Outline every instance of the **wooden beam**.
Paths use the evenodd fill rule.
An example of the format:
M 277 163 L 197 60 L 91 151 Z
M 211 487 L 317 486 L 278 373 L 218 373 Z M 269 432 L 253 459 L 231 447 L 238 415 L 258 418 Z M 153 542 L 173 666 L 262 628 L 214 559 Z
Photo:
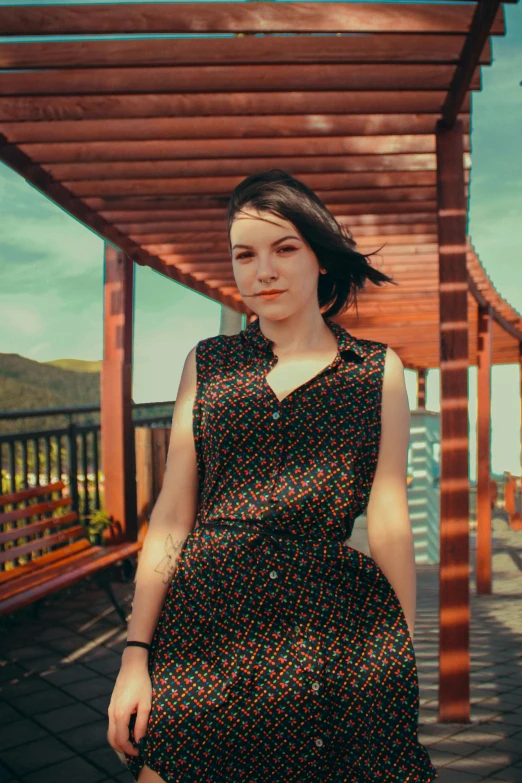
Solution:
M 477 379 L 477 471 L 476 504 L 477 531 L 476 538 L 476 588 L 478 594 L 492 594 L 492 532 L 490 483 L 491 479 L 491 374 L 492 352 L 492 324 L 491 305 L 485 307 L 478 306 L 477 353 L 478 374 Z
M 439 721 L 465 723 L 470 719 L 469 690 L 470 663 L 469 658 L 469 454 L 468 431 L 468 291 L 466 259 L 466 205 L 464 186 L 462 128 L 458 123 L 453 130 L 439 126 L 437 133 L 440 302 L 441 465 L 440 486 L 440 583 L 439 600 L 440 614 L 439 659 Z
M 435 135 L 433 126 L 433 133 L 423 135 L 393 134 L 374 136 L 353 136 L 333 135 L 328 137 L 311 135 L 300 137 L 289 135 L 285 138 L 266 136 L 262 138 L 239 138 L 234 136 L 220 139 L 210 138 L 162 140 L 77 142 L 72 138 L 66 143 L 30 143 L 18 144 L 30 157 L 42 163 L 73 163 L 84 166 L 91 163 L 110 162 L 120 165 L 125 162 L 146 164 L 155 161 L 173 161 L 190 164 L 191 160 L 244 159 L 252 166 L 252 158 L 282 157 L 296 159 L 304 157 L 353 156 L 420 155 L 435 155 Z M 469 151 L 469 135 L 465 140 L 465 146 Z
M 475 78 L 482 51 L 494 27 L 503 24 L 503 9 L 501 0 L 479 0 L 476 6 L 469 33 L 466 37 L 459 63 L 455 71 L 442 111 L 442 123 L 449 128 L 456 124 L 458 114 L 469 89 Z
M 419 64 L 311 64 L 238 65 L 182 66 L 154 68 L 95 68 L 68 70 L 40 71 L 36 80 L 33 72 L 5 72 L 0 81 L 0 95 L 21 97 L 32 96 L 45 96 L 51 104 L 57 96 L 163 94 L 234 92 L 266 93 L 298 90 L 311 91 L 386 91 L 409 90 L 432 91 L 449 89 L 454 71 L 453 65 Z M 480 72 L 471 77 L 467 89 L 480 89 Z
M 436 171 L 436 158 L 434 154 L 420 154 L 368 155 L 339 155 L 282 157 L 208 159 L 204 160 L 162 160 L 159 164 L 155 161 L 137 161 L 82 163 L 42 164 L 56 180 L 69 183 L 89 183 L 95 180 L 99 182 L 152 179 L 167 179 L 179 177 L 195 179 L 247 175 L 261 167 L 265 169 L 282 168 L 295 176 L 306 174 L 325 174 L 387 172 L 403 172 Z M 470 169 L 470 163 L 466 160 L 466 167 Z
M 138 536 L 137 517 L 135 445 L 132 415 L 132 366 L 134 275 L 133 262 L 122 253 L 106 243 L 105 247 L 104 302 L 104 350 L 101 374 L 101 428 L 102 464 L 104 475 L 104 507 L 121 528 L 121 540 L 136 541 Z
M 464 35 L 372 33 L 359 36 L 351 36 L 347 47 L 346 37 L 334 35 L 306 35 L 278 37 L 265 36 L 237 38 L 231 42 L 230 38 L 200 38 L 195 47 L 193 38 L 162 39 L 160 45 L 151 46 L 150 40 L 120 40 L 46 41 L 0 44 L 0 69 L 62 69 L 135 66 L 209 65 L 218 64 L 321 63 L 327 62 L 336 63 L 458 63 L 465 39 Z M 489 39 L 481 55 L 481 63 L 488 65 L 491 61 Z
M 180 249 L 187 250 L 192 247 L 194 252 L 212 248 L 223 249 L 223 243 L 209 242 L 205 232 L 217 233 L 222 232 L 224 225 L 224 220 L 203 221 L 205 220 L 185 222 L 175 219 L 163 222 L 150 222 L 154 216 L 152 214 L 149 219 L 131 223 L 123 223 L 117 222 L 113 224 L 124 234 L 149 233 L 185 233 L 189 229 L 195 232 L 201 232 L 197 241 L 192 245 L 180 245 Z M 360 225 L 353 220 L 348 222 L 344 220 L 338 221 L 352 228 L 354 237 L 358 242 L 358 237 L 401 234 L 433 234 L 436 230 L 436 214 L 428 218 L 423 222 L 399 222 L 392 224 L 377 225 L 373 224 L 367 225 Z M 411 241 L 415 241 L 414 235 Z
M 215 298 L 215 292 L 210 292 L 205 285 L 182 275 L 175 268 L 166 266 L 160 259 L 153 257 L 112 226 L 93 210 L 88 207 L 61 183 L 56 182 L 50 175 L 41 168 L 36 167 L 31 159 L 14 145 L 8 144 L 6 139 L 0 133 L 0 160 L 23 177 L 40 192 L 96 233 L 103 239 L 119 248 L 136 263 L 146 266 L 183 284 L 201 294 Z M 237 309 L 236 301 L 225 298 L 216 300 Z M 27 169 L 31 169 L 30 175 Z
M 239 123 L 230 116 L 199 116 L 197 123 L 189 116 L 128 119 L 123 123 L 118 119 L 94 119 L 72 120 L 62 119 L 57 122 L 5 122 L 0 124 L 0 131 L 13 143 L 49 144 L 63 141 L 87 152 L 88 146 L 80 146 L 81 142 L 91 142 L 97 155 L 102 155 L 105 142 L 139 141 L 154 144 L 164 139 L 173 144 L 198 139 L 206 141 L 224 139 L 293 139 L 314 137 L 332 140 L 337 136 L 367 138 L 372 136 L 423 135 L 434 135 L 436 122 L 435 114 L 334 114 L 327 112 L 319 114 L 310 113 L 309 108 L 306 114 L 290 114 L 254 116 L 244 115 Z M 470 114 L 461 114 L 465 133 L 470 133 Z M 64 145 L 57 145 L 59 149 L 64 149 Z
M 91 95 L 57 95 L 50 102 L 48 96 L 0 97 L 0 122 L 51 121 L 99 119 L 172 117 L 266 115 L 289 115 L 309 113 L 312 105 L 316 114 L 399 114 L 403 113 L 440 114 L 447 92 L 443 90 L 409 91 L 309 91 L 295 91 L 239 92 L 205 93 L 123 95 L 115 94 Z M 469 113 L 470 99 L 468 93 L 461 110 Z
M 221 196 L 190 195 L 179 197 L 175 195 L 163 197 L 157 196 L 103 198 L 94 196 L 82 200 L 90 209 L 95 210 L 102 216 L 108 219 L 114 210 L 125 212 L 150 212 L 155 213 L 157 209 L 183 213 L 183 211 L 193 213 L 195 217 L 204 217 L 207 210 L 219 211 L 224 216 L 223 210 L 227 202 Z M 435 194 L 430 200 L 401 200 L 396 192 L 394 200 L 374 201 L 374 194 L 383 192 L 379 189 L 373 189 L 370 196 L 365 199 L 361 192 L 360 199 L 348 201 L 343 193 L 340 199 L 331 200 L 329 192 L 322 193 L 322 198 L 327 207 L 340 219 L 345 215 L 365 215 L 412 214 L 418 212 L 433 212 L 436 208 Z
M 408 171 L 404 172 L 371 172 L 332 174 L 306 174 L 301 177 L 302 181 L 320 191 L 325 188 L 332 187 L 331 195 L 348 203 L 371 198 L 376 201 L 389 200 L 415 200 L 424 201 L 433 198 L 435 185 L 432 181 L 435 172 Z M 207 180 L 199 178 L 131 179 L 72 181 L 65 180 L 62 184 L 78 197 L 122 196 L 171 195 L 219 194 L 226 199 L 232 191 L 244 178 L 243 176 L 221 176 Z
M 396 33 L 467 33 L 473 17 L 473 7 L 462 6 L 367 2 L 363 3 L 342 2 L 325 5 L 313 2 L 283 2 L 272 5 L 227 2 L 217 3 L 208 2 L 182 3 L 139 3 L 122 6 L 115 4 L 42 5 L 36 6 L 0 6 L 0 29 L 4 36 L 16 35 L 31 36 L 84 34 L 165 33 L 242 33 L 339 33 L 388 33 L 391 29 Z M 502 33 L 503 27 L 501 18 L 492 28 L 493 33 Z
M 126 224 L 134 226 L 156 222 L 165 223 L 174 228 L 181 226 L 207 231 L 216 231 L 221 229 L 226 218 L 225 210 L 211 209 L 197 209 L 163 210 L 158 208 L 157 210 L 140 210 L 104 211 L 102 216 L 123 231 L 127 230 Z M 431 224 L 436 223 L 437 218 L 435 210 L 431 212 L 396 213 L 372 214 L 349 214 L 346 209 L 340 210 L 329 208 L 336 218 L 349 226 L 357 226 L 362 233 L 386 233 L 389 226 L 409 226 L 414 232 L 416 224 Z

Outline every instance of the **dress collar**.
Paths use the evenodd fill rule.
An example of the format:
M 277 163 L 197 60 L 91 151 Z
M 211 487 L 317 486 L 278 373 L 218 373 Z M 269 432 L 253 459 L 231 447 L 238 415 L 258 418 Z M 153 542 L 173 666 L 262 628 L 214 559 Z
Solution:
M 340 354 L 350 351 L 362 358 L 365 356 L 364 350 L 357 339 L 352 335 L 341 325 L 334 321 L 330 318 L 323 315 L 324 320 L 336 337 Z M 259 319 L 257 318 L 248 324 L 247 326 L 241 333 L 247 341 L 253 348 L 261 351 L 272 352 L 271 342 L 260 329 Z

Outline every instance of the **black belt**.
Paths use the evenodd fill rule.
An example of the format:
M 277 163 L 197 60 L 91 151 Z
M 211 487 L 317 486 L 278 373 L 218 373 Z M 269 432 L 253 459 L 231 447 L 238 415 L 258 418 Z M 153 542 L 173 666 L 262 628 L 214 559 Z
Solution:
M 251 521 L 246 522 L 242 520 L 231 520 L 231 525 L 217 521 L 201 522 L 199 529 L 211 528 L 224 529 L 234 532 L 247 530 L 253 532 L 254 536 L 253 540 L 245 544 L 249 545 L 257 543 L 258 537 L 263 536 L 269 537 L 278 547 L 283 548 L 283 544 L 284 540 L 294 540 L 303 544 L 318 543 L 323 543 L 327 544 L 334 543 L 342 543 L 346 540 L 345 536 L 337 538 L 312 537 L 308 535 L 298 534 L 269 525 L 262 521 L 256 519 Z

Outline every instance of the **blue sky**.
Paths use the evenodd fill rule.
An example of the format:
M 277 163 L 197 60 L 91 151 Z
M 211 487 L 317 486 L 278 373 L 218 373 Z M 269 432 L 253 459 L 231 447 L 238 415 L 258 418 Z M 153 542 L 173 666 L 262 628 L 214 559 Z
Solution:
M 0 163 L 0 202 L 2 206 L 0 241 L 0 317 L 4 327 L 0 332 L 0 352 L 15 353 L 40 361 L 62 358 L 101 359 L 103 351 L 103 241 L 45 197 L 12 170 Z M 522 262 L 521 245 L 522 187 L 522 4 L 505 5 L 507 36 L 492 38 L 493 65 L 482 69 L 482 92 L 473 94 L 471 191 L 468 230 L 480 259 L 497 290 L 522 314 Z M 219 332 L 220 305 L 147 269 L 136 267 L 136 289 L 133 396 L 136 402 L 175 398 L 184 358 L 198 340 Z M 492 368 L 492 466 L 495 473 L 507 470 L 520 475 L 520 412 L 518 367 L 506 365 Z M 470 368 L 470 475 L 475 478 L 476 369 Z M 439 371 L 428 373 L 428 408 L 439 410 Z M 415 374 L 406 371 L 410 402 L 414 404 Z M 27 3 L 11 2 L 0 5 L 22 5 Z

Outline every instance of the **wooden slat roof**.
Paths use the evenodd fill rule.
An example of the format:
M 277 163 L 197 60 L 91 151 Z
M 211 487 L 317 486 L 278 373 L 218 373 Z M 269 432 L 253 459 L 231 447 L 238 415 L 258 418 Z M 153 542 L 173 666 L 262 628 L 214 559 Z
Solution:
M 504 34 L 503 6 L 499 0 L 474 3 L 155 3 L 0 7 L 0 34 L 13 38 L 0 46 L 0 158 L 62 207 L 135 260 L 219 302 L 248 313 L 235 287 L 226 238 L 225 210 L 231 191 L 248 173 L 274 167 L 284 168 L 314 189 L 340 221 L 347 223 L 363 253 L 385 246 L 371 261 L 400 282 L 400 286 L 373 287 L 359 295 L 359 319 L 351 311 L 338 319 L 355 334 L 389 342 L 409 367 L 434 367 L 439 365 L 438 274 L 435 131 L 439 119 L 450 127 L 458 117 L 464 127 L 466 184 L 469 180 L 470 91 L 480 89 L 480 67 L 491 64 L 490 36 Z M 470 243 L 468 251 L 470 364 L 476 361 L 477 303 L 490 304 L 494 318 L 494 362 L 518 362 L 522 318 L 495 290 Z M 155 35 L 113 41 L 100 35 Z

